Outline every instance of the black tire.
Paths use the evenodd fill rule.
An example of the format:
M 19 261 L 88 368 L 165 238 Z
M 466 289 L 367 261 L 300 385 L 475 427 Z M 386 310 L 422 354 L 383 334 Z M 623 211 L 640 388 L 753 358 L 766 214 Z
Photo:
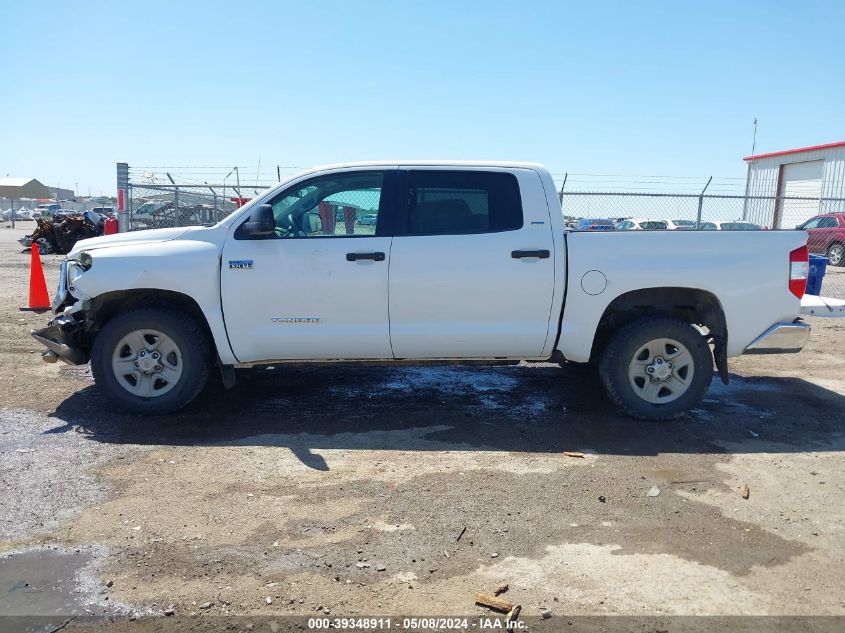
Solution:
M 713 356 L 705 337 L 692 325 L 676 318 L 660 316 L 639 319 L 619 329 L 602 352 L 599 364 L 599 372 L 602 383 L 610 400 L 627 414 L 637 419 L 650 420 L 669 420 L 677 417 L 700 402 L 712 379 L 713 371 Z M 637 394 L 629 379 L 629 366 L 638 350 L 650 341 L 662 338 L 672 339 L 686 347 L 692 358 L 693 375 L 685 392 L 676 399 L 669 402 L 655 404 L 644 399 Z
M 212 353 L 207 334 L 194 318 L 176 309 L 170 308 L 139 308 L 117 315 L 105 324 L 95 338 L 91 354 L 91 367 L 96 386 L 113 402 L 124 410 L 137 414 L 154 415 L 170 413 L 183 408 L 199 394 L 207 382 L 212 364 Z M 122 338 L 133 331 L 145 329 L 157 330 L 169 336 L 178 347 L 181 355 L 181 374 L 173 387 L 165 393 L 152 397 L 141 397 L 131 393 L 122 387 L 112 368 L 112 354 Z
M 845 266 L 845 247 L 841 244 L 836 243 L 830 246 L 826 254 L 831 265 L 839 267 Z

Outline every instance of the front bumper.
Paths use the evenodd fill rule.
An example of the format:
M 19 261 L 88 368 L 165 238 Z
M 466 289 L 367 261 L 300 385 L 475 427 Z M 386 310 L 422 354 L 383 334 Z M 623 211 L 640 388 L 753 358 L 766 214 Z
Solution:
M 71 365 L 79 365 L 87 363 L 90 358 L 89 353 L 77 346 L 75 340 L 83 329 L 83 324 L 71 316 L 59 316 L 50 321 L 46 328 L 31 331 L 31 334 L 35 340 L 43 344 L 47 349 L 42 355 L 42 359 L 46 362 L 52 363 L 59 359 Z
M 799 320 L 791 323 L 779 323 L 772 326 L 745 348 L 744 354 L 764 354 L 797 353 L 806 345 L 811 331 L 811 326 Z

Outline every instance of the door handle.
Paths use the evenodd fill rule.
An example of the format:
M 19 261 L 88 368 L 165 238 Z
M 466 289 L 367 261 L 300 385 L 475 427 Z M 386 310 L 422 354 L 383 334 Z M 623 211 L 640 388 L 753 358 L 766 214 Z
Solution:
M 550 250 L 514 250 L 511 254 L 512 258 L 518 259 L 519 258 L 535 258 L 546 259 L 550 257 Z
M 361 260 L 385 261 L 385 252 L 372 252 L 370 253 L 346 253 L 346 260 L 352 262 Z

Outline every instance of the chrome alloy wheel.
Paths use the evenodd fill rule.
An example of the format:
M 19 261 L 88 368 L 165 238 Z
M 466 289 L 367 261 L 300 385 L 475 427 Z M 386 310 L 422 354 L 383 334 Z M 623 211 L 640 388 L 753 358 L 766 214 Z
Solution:
M 169 336 L 157 330 L 144 329 L 131 332 L 122 338 L 115 347 L 112 357 L 112 370 L 119 384 L 128 392 L 139 397 L 149 398 L 161 396 L 176 386 L 182 374 L 183 367 L 181 350 Z
M 685 346 L 675 340 L 667 338 L 659 338 L 642 345 L 634 354 L 628 369 L 629 381 L 635 393 L 645 401 L 654 404 L 659 404 L 671 402 L 682 396 L 690 388 L 694 375 L 694 364 L 692 356 Z

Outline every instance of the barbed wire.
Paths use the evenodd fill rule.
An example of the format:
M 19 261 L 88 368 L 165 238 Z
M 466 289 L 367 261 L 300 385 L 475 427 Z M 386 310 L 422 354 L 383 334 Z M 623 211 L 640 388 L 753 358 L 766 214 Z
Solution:
M 744 194 L 745 178 L 738 176 L 704 176 L 682 175 L 598 173 L 590 172 L 570 172 L 552 169 L 550 173 L 558 190 L 562 187 L 567 191 L 612 191 L 700 193 L 710 180 L 707 192 Z M 239 188 L 251 190 L 267 188 L 292 175 L 307 168 L 302 166 L 262 164 L 229 166 L 217 165 L 143 165 L 130 167 L 130 179 L 134 182 L 152 184 L 168 184 L 172 180 L 179 184 L 201 186 L 209 185 L 220 186 L 239 182 Z

